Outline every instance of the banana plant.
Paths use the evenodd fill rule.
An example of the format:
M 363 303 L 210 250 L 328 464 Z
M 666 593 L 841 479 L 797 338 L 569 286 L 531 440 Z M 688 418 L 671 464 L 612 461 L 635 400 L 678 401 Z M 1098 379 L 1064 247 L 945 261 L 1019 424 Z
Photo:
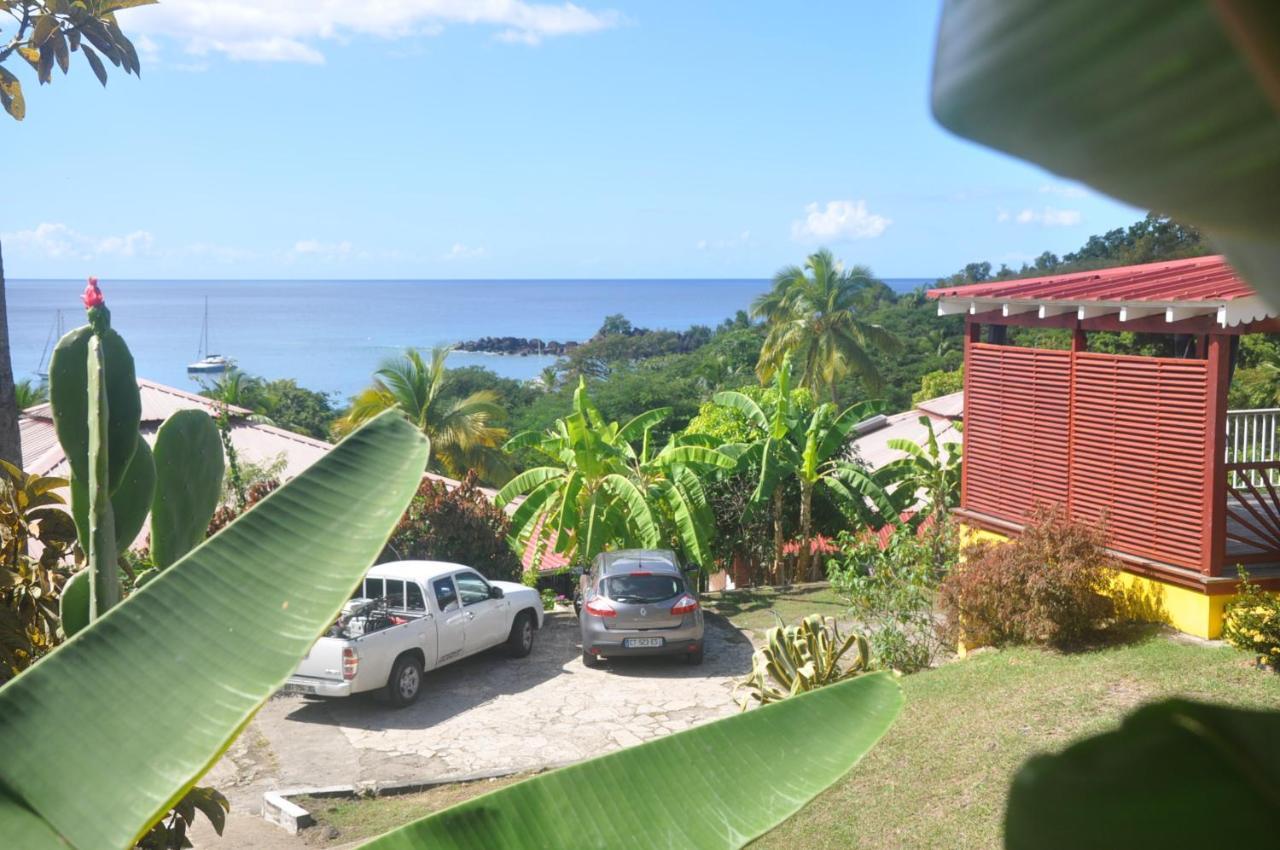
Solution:
M 767 631 L 764 645 L 754 652 L 752 672 L 738 684 L 749 689 L 751 697 L 764 705 L 861 675 L 867 671 L 870 656 L 868 642 L 859 635 L 842 636 L 835 619 L 814 614 L 806 617 L 797 625 L 772 627 Z M 842 659 L 852 650 L 856 650 L 853 659 L 847 662 Z M 749 702 L 744 700 L 742 706 L 745 711 Z
M 637 850 L 694 847 L 706 850 L 736 850 L 776 826 L 849 771 L 891 725 L 903 703 L 898 683 L 885 673 L 873 673 L 538 776 L 446 809 L 364 845 L 365 850 L 414 850 L 425 847 L 460 850 L 592 847 Z M 698 792 L 677 806 L 672 804 L 672 787 L 696 788 Z
M 798 574 L 807 579 L 810 572 L 813 494 L 820 487 L 833 497 L 851 518 L 867 522 L 875 510 L 889 520 L 896 519 L 895 505 L 876 477 L 846 457 L 847 443 L 857 424 L 883 410 L 881 402 L 863 402 L 841 410 L 827 402 L 807 413 L 793 401 L 789 356 L 775 374 L 776 400 L 769 410 L 742 392 L 732 391 L 716 393 L 714 402 L 742 412 L 765 436 L 751 444 L 741 444 L 733 450 L 740 462 L 757 464 L 761 474 L 752 500 L 758 504 L 773 499 L 777 568 L 781 574 L 782 556 L 782 498 L 787 480 L 797 481 L 800 493 L 799 520 L 801 540 Z
M 0 690 L 0 846 L 32 849 L 129 848 L 180 800 L 288 675 L 334 617 L 382 548 L 417 488 L 429 454 L 426 439 L 398 413 L 388 411 L 355 432 L 315 464 L 180 559 Z
M 519 433 L 506 444 L 507 451 L 529 447 L 550 462 L 517 475 L 497 494 L 500 508 L 523 496 L 512 516 L 512 546 L 521 553 L 537 535 L 544 546 L 554 542 L 555 550 L 584 563 L 609 547 L 676 545 L 690 562 L 704 564 L 710 559 L 709 540 L 715 525 L 700 478 L 701 469 L 735 467 L 734 459 L 712 447 L 672 440 L 658 452 L 652 446 L 652 430 L 672 413 L 669 407 L 644 412 L 625 424 L 605 421 L 588 396 L 584 380 L 580 382 L 574 396 L 574 413 L 558 420 L 546 434 L 534 431 Z
M 910 521 L 912 525 L 919 525 L 926 517 L 936 513 L 944 516 L 959 503 L 961 456 L 960 443 L 951 441 L 940 444 L 931 417 L 921 415 L 918 420 L 926 430 L 926 440 L 922 443 L 900 438 L 887 440 L 887 447 L 902 452 L 904 456 L 887 464 L 878 471 L 877 476 L 886 489 L 891 489 L 896 503 L 904 509 L 910 509 L 913 503 L 921 502 L 918 510 L 913 511 Z
M 50 366 L 50 398 L 55 428 L 71 468 L 72 513 L 82 547 L 88 555 L 88 568 L 72 577 L 63 595 L 63 628 L 69 636 L 120 602 L 118 558 L 137 536 L 150 514 L 153 562 L 162 570 L 182 557 L 201 540 L 220 497 L 224 457 L 216 426 L 204 412 L 191 410 L 175 413 L 158 430 L 154 452 L 139 433 L 141 405 L 132 356 L 124 339 L 110 326 L 110 314 L 96 279 L 90 278 L 83 297 L 89 323 L 66 334 L 55 347 Z

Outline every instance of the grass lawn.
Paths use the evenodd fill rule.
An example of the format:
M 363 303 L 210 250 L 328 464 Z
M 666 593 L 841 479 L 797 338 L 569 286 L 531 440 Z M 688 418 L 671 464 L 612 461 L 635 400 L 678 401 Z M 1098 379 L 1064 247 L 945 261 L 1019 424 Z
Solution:
M 1132 644 L 1067 655 L 1027 648 L 984 653 L 901 679 L 907 702 L 895 726 L 849 775 L 783 825 L 753 844 L 753 848 L 993 848 L 1001 846 L 1004 799 L 1013 773 L 1028 756 L 1045 750 L 1058 750 L 1076 738 L 1115 727 L 1123 714 L 1143 702 L 1175 695 L 1248 707 L 1280 708 L 1280 676 L 1255 670 L 1246 656 L 1231 649 L 1180 640 L 1163 631 L 1149 631 Z
M 752 632 L 762 638 L 766 630 L 778 624 L 774 611 L 788 625 L 793 624 L 809 614 L 817 613 L 843 620 L 847 619 L 848 607 L 826 582 L 778 588 L 764 587 L 704 594 L 702 600 L 704 607 L 731 620 L 738 628 Z

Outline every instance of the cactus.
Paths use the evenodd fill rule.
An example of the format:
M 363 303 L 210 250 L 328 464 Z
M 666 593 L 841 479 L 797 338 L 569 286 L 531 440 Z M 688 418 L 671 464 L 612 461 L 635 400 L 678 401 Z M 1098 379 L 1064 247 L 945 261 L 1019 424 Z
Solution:
M 194 411 L 179 411 L 161 426 L 154 455 L 139 433 L 141 406 L 132 356 L 123 338 L 110 327 L 110 317 L 95 278 L 90 278 L 83 299 L 90 323 L 68 333 L 57 345 L 50 366 L 50 397 L 56 431 L 71 466 L 72 512 L 81 546 L 88 556 L 88 568 L 69 582 L 62 609 L 63 628 L 68 636 L 102 615 L 120 600 L 119 557 L 139 533 L 149 512 L 152 516 L 151 538 L 157 566 L 163 569 L 183 556 L 202 540 L 221 493 L 223 454 L 216 426 L 208 415 Z

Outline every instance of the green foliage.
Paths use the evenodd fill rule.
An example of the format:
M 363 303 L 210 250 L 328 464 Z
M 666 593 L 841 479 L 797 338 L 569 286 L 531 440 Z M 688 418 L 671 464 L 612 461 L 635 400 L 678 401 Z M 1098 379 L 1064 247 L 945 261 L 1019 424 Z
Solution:
M 733 469 L 736 461 L 720 451 L 673 437 L 662 450 L 654 450 L 652 434 L 670 413 L 669 409 L 649 410 L 626 423 L 606 422 L 588 395 L 585 380 L 580 380 L 572 412 L 544 434 L 523 431 L 508 442 L 507 450 L 526 449 L 537 453 L 547 465 L 534 467 L 518 475 L 499 492 L 496 503 L 502 508 L 520 495 L 525 497 L 512 516 L 512 547 L 521 553 L 537 537 L 539 546 L 554 543 L 556 551 L 584 564 L 608 548 L 671 546 L 680 550 L 686 563 L 707 564 L 711 556 L 709 542 L 715 526 L 702 482 L 702 471 L 710 468 Z
M 417 559 L 452 561 L 474 567 L 490 579 L 518 581 L 521 575 L 521 563 L 506 542 L 511 530 L 509 518 L 480 487 L 474 473 L 468 473 L 459 486 L 449 490 L 441 480 L 424 479 L 392 535 L 382 556 L 383 560 Z
M 901 689 L 890 676 L 871 674 L 533 777 L 437 813 L 372 841 L 365 850 L 415 850 L 426 846 L 443 850 L 489 850 L 493 848 L 600 847 L 642 850 L 677 847 L 736 850 L 777 825 L 850 770 L 892 724 L 902 705 Z M 672 782 L 701 789 L 697 804 L 672 805 Z M 619 789 L 619 776 L 626 779 L 625 792 Z
M 771 291 L 760 296 L 752 305 L 752 315 L 765 319 L 767 331 L 757 370 L 762 382 L 769 381 L 788 356 L 799 365 L 799 384 L 835 403 L 838 383 L 847 375 L 856 375 L 871 392 L 878 392 L 884 380 L 868 353 L 871 348 L 895 354 L 902 346 L 895 336 L 878 325 L 863 319 L 859 313 L 885 288 L 864 265 L 846 269 L 825 249 L 807 257 L 804 267 L 789 266 L 776 273 Z
M 927 373 L 921 377 L 920 389 L 912 395 L 912 404 L 917 404 L 945 395 L 961 391 L 963 387 L 963 367 L 952 370 L 936 370 Z
M 866 671 L 870 656 L 867 641 L 858 635 L 842 636 L 835 619 L 815 614 L 805 617 L 798 625 L 773 627 L 766 633 L 764 645 L 753 653 L 753 670 L 738 684 L 748 689 L 750 698 L 762 704 L 768 704 L 843 681 L 860 675 Z M 742 700 L 743 710 L 749 706 L 749 700 Z M 853 657 L 844 659 L 851 650 L 855 650 Z
M 935 620 L 934 603 L 939 583 L 958 560 L 958 540 L 954 528 L 946 522 L 937 522 L 921 530 L 906 524 L 896 527 L 885 546 L 872 533 L 842 534 L 839 540 L 840 555 L 828 561 L 827 570 L 832 586 L 849 602 L 851 615 L 867 635 L 873 661 L 877 666 L 909 673 L 929 667 L 946 649 Z
M 29 379 L 23 379 L 15 382 L 14 390 L 17 410 L 24 410 L 48 401 L 48 388 L 46 383 L 35 384 Z
M 376 555 L 417 487 L 428 454 L 424 438 L 394 413 L 369 423 L 284 487 L 134 593 L 67 644 L 0 690 L 0 831 L 13 846 L 31 849 L 125 847 L 142 838 L 185 794 L 266 699 L 279 686 L 334 617 Z M 340 516 L 342 534 L 333 533 Z
M 922 445 L 906 439 L 891 439 L 886 442 L 889 449 L 905 453 L 903 457 L 888 463 L 876 473 L 878 480 L 893 493 L 895 504 L 904 511 L 910 511 L 909 525 L 917 526 L 928 517 L 939 514 L 944 516 L 959 504 L 962 455 L 960 444 L 954 441 L 939 443 L 932 418 L 928 416 L 920 416 L 918 420 L 927 430 L 926 440 Z M 895 515 L 888 518 L 892 521 L 898 519 Z
M 59 600 L 69 572 L 61 563 L 75 543 L 75 529 L 67 514 L 60 507 L 65 501 L 55 492 L 68 484 L 64 479 L 30 475 L 0 460 L 0 683 L 7 681 L 33 664 L 63 640 L 59 630 Z M 39 543 L 39 556 L 32 556 L 30 544 L 33 540 Z
M 510 466 L 500 447 L 507 436 L 506 429 L 497 424 L 507 417 L 497 394 L 490 390 L 479 390 L 462 399 L 447 393 L 448 371 L 445 365 L 449 349 L 441 347 L 432 350 L 429 364 L 416 349 L 408 349 L 402 357 L 386 360 L 377 371 L 372 385 L 354 398 L 350 410 L 334 424 L 334 435 L 341 436 L 360 424 L 388 409 L 400 409 L 432 443 L 433 467 L 454 478 L 461 478 L 467 470 L 473 470 L 487 483 L 500 484 L 511 478 Z
M 127 73 L 140 74 L 138 55 L 133 45 L 120 29 L 114 14 L 118 10 L 152 4 L 157 0 L 102 0 L 90 3 L 59 0 L 6 0 L 0 4 L 0 11 L 9 14 L 17 23 L 16 31 L 0 49 L 0 64 L 16 54 L 32 68 L 40 84 L 50 83 L 55 64 L 65 75 L 70 69 L 70 53 L 81 51 L 101 85 L 106 86 L 107 72 L 98 52 Z M 25 117 L 25 101 L 20 82 L 12 72 L 0 65 L 0 106 L 13 118 L 20 121 Z
M 280 379 L 270 380 L 245 374 L 233 367 L 202 389 L 202 395 L 251 411 L 250 419 L 321 440 L 327 440 L 337 412 L 331 397 L 327 394 L 300 387 L 294 379 Z
M 1224 614 L 1222 637 L 1227 643 L 1254 656 L 1258 664 L 1280 670 L 1280 598 L 1264 591 L 1257 585 L 1251 582 L 1245 568 L 1239 567 L 1240 582 L 1238 595 L 1228 604 Z
M 555 590 L 547 588 L 540 592 L 540 596 L 544 612 L 549 612 L 554 610 L 556 603 L 557 595 Z
M 1021 534 L 1007 543 L 982 542 L 966 549 L 961 562 L 944 578 L 939 591 L 939 604 L 950 636 L 969 646 L 1039 643 L 1062 648 L 1076 645 L 1102 627 L 1115 612 L 1109 595 L 1110 573 L 1120 565 L 1106 553 L 1103 529 L 1069 519 L 1061 507 L 1040 506 L 1030 514 Z

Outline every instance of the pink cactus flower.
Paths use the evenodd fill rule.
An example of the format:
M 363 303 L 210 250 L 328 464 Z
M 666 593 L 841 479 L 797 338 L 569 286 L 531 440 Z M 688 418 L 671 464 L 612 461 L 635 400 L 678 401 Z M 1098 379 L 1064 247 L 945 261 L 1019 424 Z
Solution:
M 82 296 L 82 301 L 86 309 L 90 309 L 104 305 L 104 297 L 98 285 L 98 281 L 96 277 L 89 277 L 87 285 Z

